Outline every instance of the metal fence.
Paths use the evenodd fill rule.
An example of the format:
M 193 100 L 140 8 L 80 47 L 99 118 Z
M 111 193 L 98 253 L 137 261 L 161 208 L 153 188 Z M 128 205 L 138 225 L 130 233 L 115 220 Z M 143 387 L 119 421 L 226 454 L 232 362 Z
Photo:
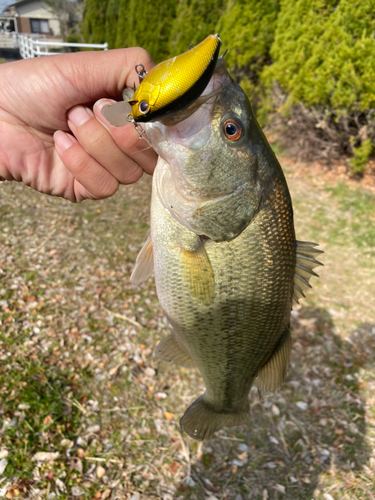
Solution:
M 18 47 L 21 57 L 25 59 L 29 58 L 52 55 L 60 54 L 67 51 L 66 48 L 82 48 L 108 50 L 108 43 L 100 44 L 68 43 L 64 42 L 54 41 L 50 39 L 46 39 L 46 35 L 18 34 L 14 33 L 15 37 L 15 47 Z M 63 49 L 58 51 L 55 50 L 61 48 Z M 50 51 L 54 48 L 54 50 Z

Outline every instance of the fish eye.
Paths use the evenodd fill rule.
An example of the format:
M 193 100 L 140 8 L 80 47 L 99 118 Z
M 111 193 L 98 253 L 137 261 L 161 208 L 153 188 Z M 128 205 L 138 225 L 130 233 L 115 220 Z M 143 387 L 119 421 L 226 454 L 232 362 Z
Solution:
M 242 135 L 242 127 L 239 122 L 233 119 L 228 119 L 224 122 L 223 127 L 223 131 L 226 138 L 231 141 L 235 141 L 239 140 Z
M 146 100 L 142 100 L 139 104 L 139 110 L 141 114 L 147 114 L 150 109 L 149 104 Z

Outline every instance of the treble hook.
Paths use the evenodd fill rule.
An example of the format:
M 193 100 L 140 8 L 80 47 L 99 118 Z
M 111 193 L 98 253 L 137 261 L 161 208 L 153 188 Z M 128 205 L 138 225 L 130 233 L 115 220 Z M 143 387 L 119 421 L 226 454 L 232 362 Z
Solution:
M 139 83 L 141 83 L 148 73 L 145 69 L 143 64 L 139 63 L 135 65 L 135 70 L 139 78 Z M 137 69 L 140 67 L 142 69 Z
M 148 137 L 146 132 L 142 127 L 141 125 L 136 122 L 135 121 L 133 116 L 130 112 L 127 116 L 127 121 L 133 124 L 138 134 L 140 139 L 142 139 L 146 142 L 148 146 L 152 147 L 152 145 Z

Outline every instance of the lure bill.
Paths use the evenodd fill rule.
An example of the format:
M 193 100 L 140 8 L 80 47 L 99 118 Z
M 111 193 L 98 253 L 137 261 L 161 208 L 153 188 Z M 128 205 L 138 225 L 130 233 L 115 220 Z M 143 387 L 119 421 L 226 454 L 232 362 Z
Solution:
M 136 122 L 151 122 L 176 115 L 191 105 L 202 93 L 213 75 L 219 55 L 221 41 L 218 34 L 210 35 L 195 47 L 180 55 L 157 64 L 148 74 L 140 64 L 136 67 L 141 82 L 130 101 L 132 118 Z

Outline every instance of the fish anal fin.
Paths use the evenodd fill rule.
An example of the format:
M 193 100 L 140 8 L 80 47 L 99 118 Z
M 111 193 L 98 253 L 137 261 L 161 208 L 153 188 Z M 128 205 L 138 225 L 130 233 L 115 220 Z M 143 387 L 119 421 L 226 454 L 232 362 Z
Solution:
M 153 254 L 153 247 L 151 238 L 150 231 L 149 231 L 147 239 L 139 253 L 137 257 L 134 269 L 131 275 L 130 280 L 133 285 L 138 285 L 144 281 L 152 275 L 154 269 Z
M 255 381 L 256 385 L 262 390 L 272 392 L 276 392 L 281 386 L 285 378 L 289 365 L 291 353 L 291 337 L 289 329 L 287 327 L 277 346 L 275 351 L 272 356 L 268 361 L 260 370 L 257 375 L 257 379 Z
M 211 304 L 214 291 L 214 276 L 212 267 L 200 238 L 197 238 L 198 241 L 196 247 L 187 249 L 182 245 L 180 257 L 182 262 L 183 274 L 183 281 L 193 297 L 200 302 L 207 305 Z
M 293 302 L 298 303 L 299 299 L 304 296 L 304 290 L 311 287 L 309 282 L 312 276 L 319 277 L 319 275 L 312 270 L 318 266 L 323 266 L 323 264 L 314 257 L 324 252 L 315 248 L 318 244 L 310 242 L 297 241 L 296 254 L 296 264 L 294 278 Z
M 195 367 L 196 365 L 194 361 L 190 355 L 187 351 L 177 340 L 174 333 L 172 333 L 158 344 L 154 351 L 154 355 L 160 359 L 166 362 L 172 362 L 178 365 L 186 367 Z
M 215 408 L 208 403 L 204 394 L 188 407 L 180 421 L 181 429 L 185 431 L 189 436 L 198 441 L 211 439 L 216 431 L 218 431 L 224 427 L 231 427 L 248 423 L 250 419 L 249 405 L 248 401 L 242 410 L 234 411 L 221 411 Z

